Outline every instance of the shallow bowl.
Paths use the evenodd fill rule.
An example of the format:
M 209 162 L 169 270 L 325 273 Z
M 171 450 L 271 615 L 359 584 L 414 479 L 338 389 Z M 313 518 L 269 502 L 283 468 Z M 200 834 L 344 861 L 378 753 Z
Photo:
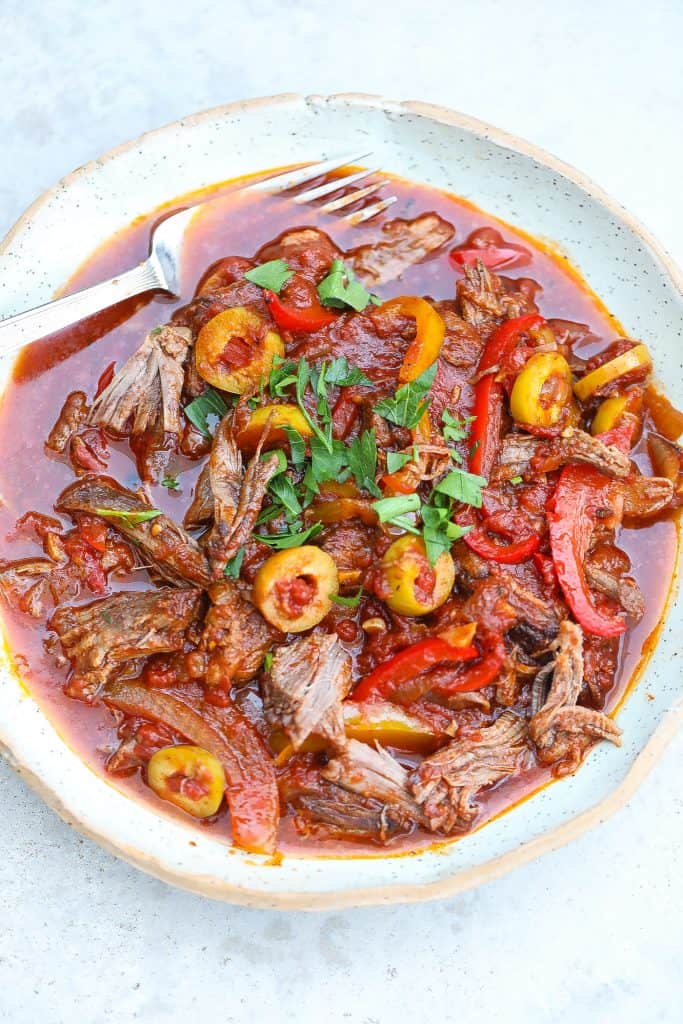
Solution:
M 683 303 L 681 275 L 655 241 L 629 214 L 575 170 L 525 142 L 455 112 L 418 102 L 397 102 L 356 94 L 325 97 L 285 95 L 223 106 L 173 123 L 120 147 L 74 172 L 39 198 L 21 218 L 0 247 L 0 313 L 5 316 L 48 300 L 93 250 L 137 216 L 189 191 L 257 170 L 367 147 L 386 170 L 457 193 L 497 216 L 559 246 L 632 336 L 646 338 L 670 398 L 683 407 L 680 354 Z M 618 717 L 625 734 L 622 748 L 602 743 L 575 777 L 546 788 L 469 836 L 440 848 L 405 856 L 343 859 L 286 857 L 279 863 L 237 851 L 126 796 L 91 771 L 66 744 L 11 669 L 6 653 L 0 659 L 0 748 L 16 769 L 63 818 L 119 856 L 166 881 L 208 896 L 261 907 L 316 909 L 443 897 L 495 877 L 574 838 L 625 803 L 683 721 L 681 685 L 673 657 L 681 627 L 681 607 L 672 594 L 667 619 L 641 685 L 632 690 Z M 12 366 L 0 360 L 0 385 L 5 382 Z

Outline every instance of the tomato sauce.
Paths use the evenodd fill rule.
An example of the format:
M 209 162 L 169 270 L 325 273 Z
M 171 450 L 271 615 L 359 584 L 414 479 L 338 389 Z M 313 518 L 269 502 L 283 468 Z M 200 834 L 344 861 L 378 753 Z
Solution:
M 37 554 L 36 543 L 15 529 L 16 519 L 30 510 L 54 516 L 54 498 L 74 479 L 71 466 L 49 454 L 43 445 L 68 393 L 78 388 L 92 396 L 99 378 L 101 389 L 111 376 L 113 362 L 120 366 L 154 325 L 167 322 L 175 309 L 189 302 L 206 271 L 217 259 L 232 254 L 249 256 L 284 231 L 300 225 L 315 226 L 327 232 L 342 250 L 378 241 L 384 221 L 434 211 L 456 227 L 455 239 L 445 251 L 409 269 L 400 279 L 378 289 L 382 299 L 403 294 L 453 299 L 458 272 L 447 252 L 476 229 L 489 227 L 500 231 L 508 242 L 530 251 L 530 261 L 518 269 L 500 271 L 510 277 L 528 276 L 542 288 L 535 299 L 542 315 L 586 323 L 597 340 L 577 352 L 584 358 L 624 333 L 614 315 L 599 301 L 564 256 L 453 195 L 391 177 L 390 189 L 399 199 L 385 214 L 357 227 L 312 205 L 294 207 L 287 197 L 239 192 L 241 181 L 230 182 L 174 202 L 141 217 L 91 255 L 63 289 L 66 294 L 125 271 L 147 255 L 152 228 L 160 218 L 199 199 L 215 200 L 196 215 L 186 237 L 181 295 L 175 300 L 157 293 L 126 301 L 54 336 L 35 342 L 19 355 L 0 405 L 0 447 L 4 455 L 0 476 L 0 552 L 7 561 Z M 62 691 L 68 672 L 44 649 L 44 625 L 7 607 L 2 610 L 8 641 L 19 675 L 68 743 L 100 774 L 107 753 L 117 745 L 115 725 L 108 709 L 68 699 Z M 669 590 L 677 548 L 676 524 L 664 519 L 643 530 L 622 530 L 618 542 L 631 558 L 632 572 L 645 596 L 646 615 L 620 640 L 618 679 L 607 698 L 606 711 L 617 707 L 661 618 Z M 200 464 L 175 455 L 171 469 L 181 485 L 175 492 L 160 485 L 151 488 L 152 503 L 180 522 L 189 503 Z M 549 780 L 548 770 L 538 768 L 506 781 L 479 796 L 484 821 Z M 136 467 L 127 442 L 108 442 L 111 454 L 107 472 L 128 488 L 139 485 Z M 154 800 L 155 807 L 187 823 L 188 817 L 155 799 L 137 774 L 123 778 L 107 776 L 107 781 L 125 791 Z M 363 848 L 376 856 L 435 843 L 434 836 L 418 832 L 383 849 Z M 359 853 L 358 844 L 319 840 L 305 845 L 305 854 Z M 146 588 L 146 572 L 138 571 L 122 580 L 111 579 L 112 590 Z M 302 845 L 289 822 L 282 822 L 280 849 L 302 852 Z M 643 445 L 635 454 L 646 472 L 651 472 Z M 231 356 L 239 366 L 239 350 Z

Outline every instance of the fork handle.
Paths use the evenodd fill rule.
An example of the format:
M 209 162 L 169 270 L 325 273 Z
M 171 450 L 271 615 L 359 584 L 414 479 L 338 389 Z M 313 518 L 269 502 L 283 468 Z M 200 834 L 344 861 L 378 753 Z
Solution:
M 27 343 L 60 330 L 126 299 L 150 290 L 164 288 L 164 283 L 151 260 L 147 259 L 135 267 L 111 279 L 0 321 L 0 355 L 17 351 Z

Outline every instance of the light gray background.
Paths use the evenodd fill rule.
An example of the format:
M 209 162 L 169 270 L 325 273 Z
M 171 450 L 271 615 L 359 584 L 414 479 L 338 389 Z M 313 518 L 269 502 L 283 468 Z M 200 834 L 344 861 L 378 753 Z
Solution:
M 128 1022 L 345 1022 L 379 1024 L 426 1021 L 554 1024 L 679 1022 L 682 1018 L 683 974 L 681 738 L 674 742 L 630 805 L 597 831 L 495 883 L 455 899 L 425 905 L 310 915 L 257 912 L 214 903 L 178 892 L 122 864 L 68 829 L 0 762 L 0 1019 L 17 1024 Z M 129 137 L 190 112 L 235 99 L 279 92 L 365 91 L 450 105 L 530 139 L 584 170 L 641 218 L 680 261 L 683 256 L 681 165 L 683 4 L 678 0 L 592 0 L 404 2 L 232 0 L 118 0 L 110 5 L 81 0 L 0 0 L 2 138 L 0 142 L 0 228 L 3 232 L 39 192 L 76 166 Z

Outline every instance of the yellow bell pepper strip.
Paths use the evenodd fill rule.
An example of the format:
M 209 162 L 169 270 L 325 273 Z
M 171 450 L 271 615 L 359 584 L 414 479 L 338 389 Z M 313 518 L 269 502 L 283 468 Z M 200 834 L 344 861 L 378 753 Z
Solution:
M 545 427 L 553 426 L 560 420 L 572 399 L 571 370 L 565 358 L 558 352 L 545 352 L 532 355 L 516 378 L 510 396 L 510 412 L 517 423 Z
M 502 359 L 517 343 L 523 335 L 531 329 L 546 324 L 541 315 L 531 314 L 506 321 L 495 330 L 489 339 L 481 356 L 477 371 L 480 378 L 475 387 L 474 418 L 471 433 L 473 444 L 469 465 L 470 473 L 489 478 L 500 444 L 503 404 L 503 385 L 495 379 L 496 373 L 485 373 L 499 365 Z
M 403 383 L 414 381 L 438 358 L 445 336 L 445 324 L 441 317 L 425 299 L 412 296 L 399 296 L 385 302 L 378 308 L 377 313 L 388 312 L 395 312 L 415 320 L 416 326 L 416 336 L 409 346 L 399 372 L 399 380 Z
M 579 401 L 585 401 L 614 381 L 626 374 L 639 370 L 648 370 L 652 365 L 651 357 L 646 345 L 639 343 L 622 354 L 598 367 L 583 377 L 574 384 L 574 392 Z
M 552 555 L 561 590 L 576 620 L 586 632 L 602 637 L 618 637 L 626 631 L 626 623 L 622 617 L 595 607 L 584 571 L 584 563 L 599 513 L 610 506 L 612 484 L 606 477 L 591 466 L 581 465 L 568 465 L 563 468 L 554 494 L 548 506 L 548 522 Z
M 240 448 L 246 451 L 255 451 L 261 438 L 264 429 L 269 423 L 268 447 L 288 445 L 288 437 L 284 427 L 295 429 L 304 439 L 313 435 L 310 425 L 299 408 L 293 405 L 277 403 L 263 405 L 253 410 L 244 426 L 236 430 L 236 440 Z

